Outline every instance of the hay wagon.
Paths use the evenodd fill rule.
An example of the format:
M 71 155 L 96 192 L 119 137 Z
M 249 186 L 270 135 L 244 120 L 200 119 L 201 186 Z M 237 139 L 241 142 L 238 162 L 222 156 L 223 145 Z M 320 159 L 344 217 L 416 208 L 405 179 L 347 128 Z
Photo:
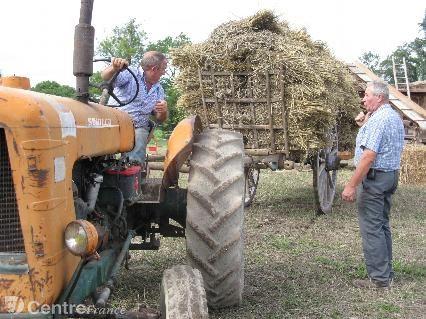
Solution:
M 255 196 L 261 169 L 268 168 L 273 170 L 280 169 L 291 169 L 308 165 L 312 167 L 314 189 L 317 209 L 318 213 L 326 213 L 331 211 L 333 200 L 335 195 L 337 171 L 339 166 L 338 147 L 338 136 L 337 127 L 327 127 L 326 141 L 321 148 L 307 146 L 300 150 L 300 145 L 291 141 L 293 137 L 289 132 L 289 106 L 285 96 L 284 69 L 259 73 L 237 72 L 222 72 L 198 69 L 198 76 L 201 94 L 202 106 L 197 112 L 202 119 L 203 123 L 211 128 L 220 128 L 237 131 L 243 134 L 245 153 L 245 172 L 246 182 L 245 205 L 249 207 Z

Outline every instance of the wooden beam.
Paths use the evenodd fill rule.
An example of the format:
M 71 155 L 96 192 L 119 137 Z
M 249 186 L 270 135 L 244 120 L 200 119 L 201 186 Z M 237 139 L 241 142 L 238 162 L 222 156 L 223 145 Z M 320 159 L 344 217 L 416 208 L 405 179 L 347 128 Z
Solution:
M 282 65 L 280 74 L 281 78 L 280 80 L 281 86 L 281 95 L 282 105 L 283 119 L 284 139 L 284 147 L 286 152 L 287 158 L 289 155 L 289 145 L 288 124 L 288 112 L 287 105 L 285 101 L 285 95 L 284 74 L 284 68 Z
M 205 119 L 205 123 L 208 125 L 209 122 L 207 110 L 206 103 L 203 90 L 203 86 L 202 79 L 201 70 L 202 69 L 198 68 L 199 81 L 200 85 L 201 94 L 203 109 L 203 111 Z
M 269 125 L 246 125 L 242 124 L 236 125 L 223 124 L 222 127 L 222 128 L 227 129 L 239 129 L 243 130 L 245 129 L 266 130 L 270 130 L 271 128 L 272 127 L 268 124 Z M 275 125 L 274 127 L 273 125 L 273 130 L 283 130 L 283 127 L 281 126 Z M 218 124 L 209 124 L 209 127 L 212 128 L 217 128 L 219 127 Z
M 248 89 L 249 97 L 252 98 L 253 96 L 252 78 L 251 77 L 247 77 L 248 85 Z M 254 147 L 259 148 L 258 132 L 256 128 L 253 128 L 254 143 Z M 252 125 L 255 125 L 256 114 L 255 107 L 253 103 L 250 103 L 251 112 L 252 118 Z
M 206 71 L 202 71 L 202 75 L 213 76 L 228 76 L 231 74 L 235 75 L 236 76 L 248 76 L 253 75 L 253 72 L 223 72 L 217 71 L 219 72 Z M 272 75 L 276 75 L 278 73 L 274 72 L 268 72 L 268 74 Z
M 217 93 L 216 81 L 215 76 L 216 75 L 212 74 L 212 82 L 214 94 L 214 101 L 216 109 L 217 117 L 217 122 L 220 128 L 223 128 L 223 116 L 221 108 L 218 102 Z
M 268 99 L 264 98 L 224 98 L 220 101 L 225 100 L 226 102 L 233 103 L 247 103 L 245 104 L 254 103 L 267 103 L 268 101 Z M 214 103 L 219 100 L 216 98 L 205 98 L 205 102 L 208 103 Z M 277 98 L 272 98 L 269 100 L 273 103 L 276 103 L 281 102 L 281 97 Z
M 267 71 L 265 74 L 266 78 L 266 84 L 267 104 L 269 121 L 270 141 L 270 143 L 271 151 L 275 151 L 275 137 L 273 123 L 273 113 L 271 99 L 270 79 L 270 75 Z

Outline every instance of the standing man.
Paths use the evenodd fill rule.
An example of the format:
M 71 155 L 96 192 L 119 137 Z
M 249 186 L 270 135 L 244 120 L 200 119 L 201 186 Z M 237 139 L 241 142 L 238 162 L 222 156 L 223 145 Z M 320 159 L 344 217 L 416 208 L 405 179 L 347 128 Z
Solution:
M 367 122 L 360 128 L 356 140 L 355 160 L 356 170 L 344 189 L 342 195 L 342 199 L 349 202 L 354 202 L 357 196 L 357 203 L 359 222 L 365 261 L 369 279 L 355 280 L 354 285 L 360 288 L 384 288 L 389 287 L 393 279 L 392 260 L 392 241 L 389 220 L 389 216 L 391 204 L 391 197 L 397 187 L 399 175 L 400 162 L 404 141 L 404 129 L 402 120 L 398 114 L 389 104 L 389 91 L 386 83 L 375 81 L 368 84 L 362 101 L 370 115 Z
M 159 82 L 167 67 L 167 59 L 163 53 L 155 51 L 148 51 L 143 55 L 138 68 L 129 67 L 137 77 L 139 85 L 139 92 L 134 101 L 120 108 L 129 114 L 133 120 L 135 128 L 135 145 L 132 151 L 128 153 L 129 159 L 141 163 L 145 161 L 147 143 L 149 132 L 149 118 L 151 114 L 155 115 L 157 122 L 164 122 L 168 116 L 167 102 L 165 100 L 165 95 L 164 90 Z M 133 78 L 129 72 L 120 72 L 117 77 L 114 84 L 114 94 L 122 101 L 130 100 L 136 92 L 136 84 Z M 111 65 L 102 71 L 101 75 L 103 80 L 109 80 L 125 66 L 128 66 L 128 61 L 120 58 L 113 58 Z

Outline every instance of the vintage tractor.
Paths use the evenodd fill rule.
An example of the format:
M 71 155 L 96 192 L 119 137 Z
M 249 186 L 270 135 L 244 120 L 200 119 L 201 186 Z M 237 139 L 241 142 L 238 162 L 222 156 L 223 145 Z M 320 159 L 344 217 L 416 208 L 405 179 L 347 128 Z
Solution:
M 159 249 L 159 236 L 186 237 L 188 265 L 181 265 L 165 270 L 161 286 L 160 311 L 153 311 L 109 313 L 109 318 L 208 318 L 206 301 L 212 307 L 223 307 L 238 304 L 241 300 L 244 282 L 243 251 L 243 201 L 244 191 L 243 142 L 240 134 L 221 129 L 202 130 L 198 117 L 188 118 L 179 123 L 169 138 L 163 178 L 150 178 L 144 165 L 133 165 L 123 156 L 116 156 L 132 149 L 134 144 L 134 128 L 129 116 L 118 109 L 89 102 L 88 85 L 93 66 L 94 29 L 91 25 L 93 0 L 81 0 L 80 23 L 75 27 L 74 72 L 77 79 L 77 100 L 47 95 L 0 85 L 0 318 L 107 317 L 98 309 L 104 309 L 116 282 L 118 270 L 131 249 Z M 190 164 L 188 186 L 185 190 L 179 187 L 179 169 L 185 161 Z M 82 312 L 80 307 L 91 302 L 90 311 Z

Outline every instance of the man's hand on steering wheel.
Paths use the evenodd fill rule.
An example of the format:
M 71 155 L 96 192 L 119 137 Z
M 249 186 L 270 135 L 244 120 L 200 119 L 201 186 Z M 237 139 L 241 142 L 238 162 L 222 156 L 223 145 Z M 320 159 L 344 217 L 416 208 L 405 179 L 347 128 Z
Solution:
M 124 67 L 128 67 L 129 64 L 127 60 L 126 59 L 118 58 L 114 58 L 114 56 L 111 60 L 111 65 L 114 71 L 114 72 L 118 72 L 122 70 Z
M 99 61 L 108 62 L 112 62 L 105 70 L 101 72 L 101 76 L 104 82 L 100 84 L 95 84 L 91 83 L 91 86 L 96 87 L 102 90 L 105 89 L 107 90 L 109 95 L 119 104 L 117 105 L 113 105 L 105 104 L 108 106 L 114 107 L 127 105 L 135 100 L 138 95 L 139 91 L 139 84 L 138 80 L 136 76 L 130 68 L 128 68 L 129 63 L 126 59 L 120 58 L 106 58 L 96 59 L 92 62 L 101 62 Z M 119 73 L 125 70 L 128 71 L 131 75 L 136 84 L 136 92 L 130 100 L 126 101 L 122 101 L 113 93 L 114 87 L 114 83 Z M 98 101 L 94 101 L 92 98 L 92 101 L 96 102 Z

